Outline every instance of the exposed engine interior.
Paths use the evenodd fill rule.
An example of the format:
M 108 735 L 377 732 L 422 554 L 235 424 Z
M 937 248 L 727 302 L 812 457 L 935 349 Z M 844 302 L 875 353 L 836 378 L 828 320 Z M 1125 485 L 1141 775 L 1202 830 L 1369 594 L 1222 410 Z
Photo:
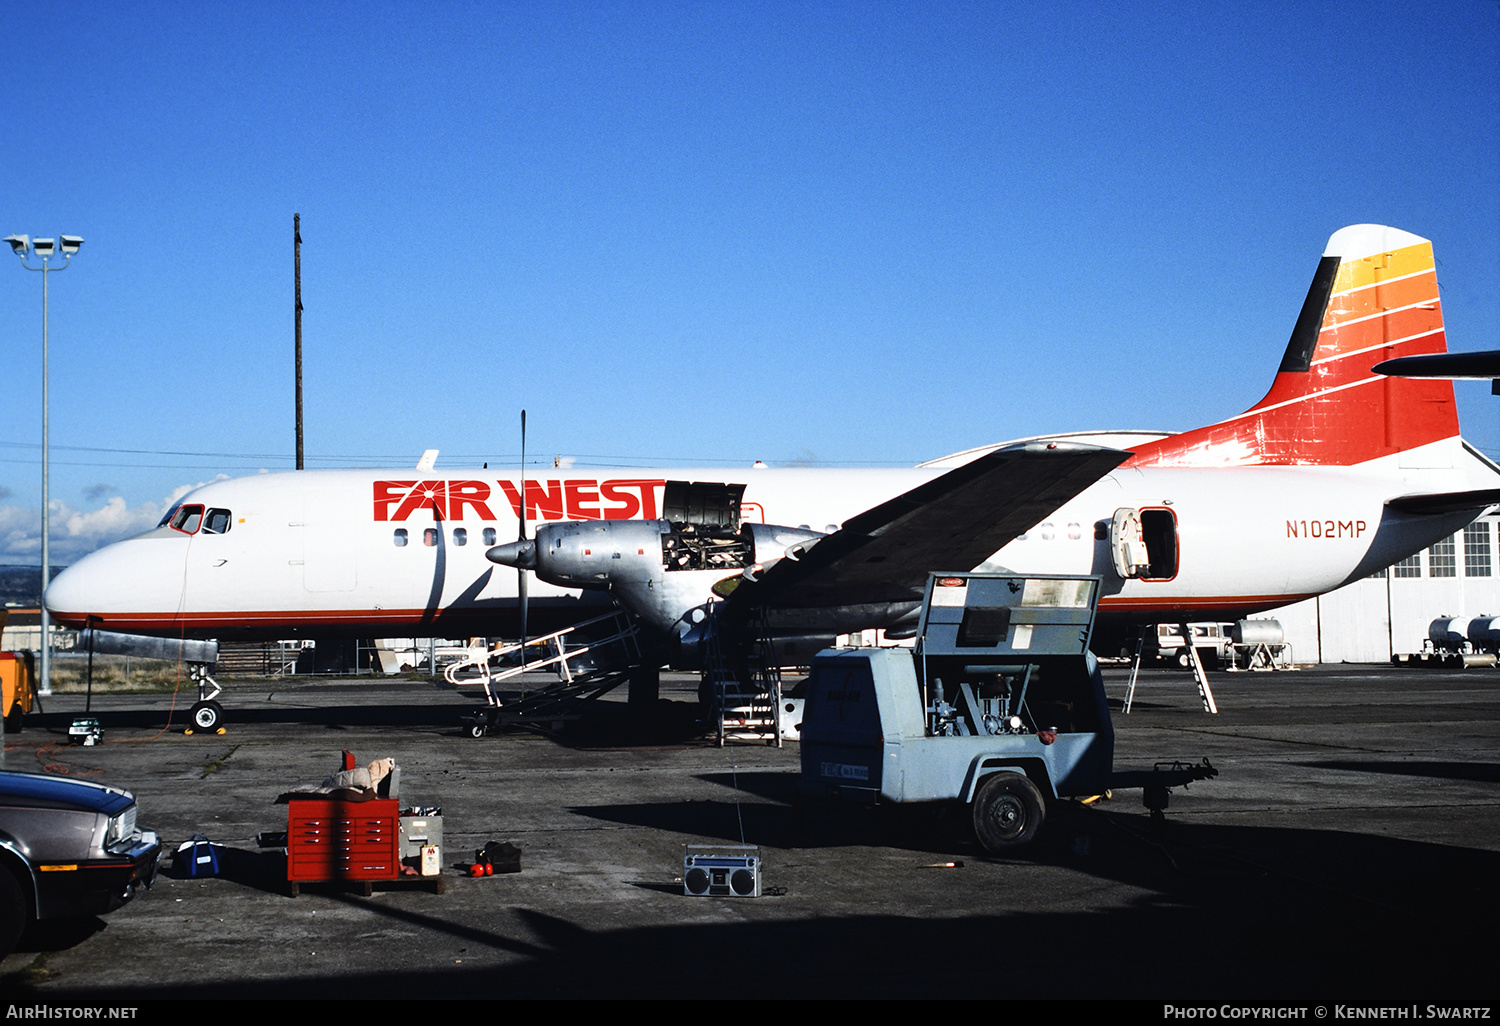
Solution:
M 662 536 L 663 563 L 668 571 L 735 569 L 751 566 L 754 561 L 754 540 L 748 525 L 737 529 L 671 521 L 671 530 Z
M 663 563 L 668 571 L 738 569 L 753 565 L 755 551 L 754 540 L 748 525 L 741 525 L 740 508 L 746 485 L 704 482 L 666 481 L 663 500 L 664 519 L 670 524 L 670 530 L 662 535 Z

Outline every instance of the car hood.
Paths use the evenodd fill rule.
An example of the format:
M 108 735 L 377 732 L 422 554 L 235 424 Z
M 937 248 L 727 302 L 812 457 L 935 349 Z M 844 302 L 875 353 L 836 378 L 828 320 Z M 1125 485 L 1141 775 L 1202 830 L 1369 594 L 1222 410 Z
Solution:
M 133 803 L 134 799 L 130 792 L 95 783 L 42 774 L 0 771 L 0 805 L 67 807 L 85 809 L 111 815 L 121 811 Z

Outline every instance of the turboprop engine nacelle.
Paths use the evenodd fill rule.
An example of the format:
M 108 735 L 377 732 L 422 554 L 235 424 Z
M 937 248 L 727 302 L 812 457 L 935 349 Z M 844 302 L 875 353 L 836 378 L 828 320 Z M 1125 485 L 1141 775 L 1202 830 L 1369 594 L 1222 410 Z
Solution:
M 538 527 L 534 539 L 495 546 L 485 553 L 495 563 L 532 570 L 540 580 L 567 588 L 610 588 L 622 606 L 659 632 L 682 632 L 707 617 L 701 608 L 714 599 L 710 588 L 720 580 L 786 558 L 797 558 L 825 535 L 808 529 L 744 523 L 738 529 L 661 520 L 562 521 Z

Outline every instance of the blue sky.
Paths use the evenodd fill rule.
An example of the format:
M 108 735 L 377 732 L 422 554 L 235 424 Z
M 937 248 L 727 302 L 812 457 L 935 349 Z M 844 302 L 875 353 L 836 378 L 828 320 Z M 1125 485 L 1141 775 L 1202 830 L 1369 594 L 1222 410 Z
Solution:
M 1268 386 L 1327 236 L 1351 222 L 1390 223 L 1434 240 L 1452 349 L 1500 348 L 1500 6 L 1490 0 L 1416 4 L 716 3 L 4 4 L 0 27 L 12 65 L 0 111 L 8 158 L 0 196 L 0 234 L 79 234 L 87 240 L 73 267 L 50 280 L 53 554 L 62 563 L 151 520 L 188 484 L 293 465 L 291 214 L 302 213 L 307 464 L 311 466 L 411 465 L 425 448 L 442 449 L 439 467 L 516 462 L 519 410 L 528 409 L 529 456 L 587 464 L 908 464 L 987 442 L 1050 431 L 1114 428 L 1187 429 L 1246 409 Z M 40 517 L 40 277 L 12 264 L 0 272 L 6 399 L 0 406 L 0 562 L 34 562 Z M 1465 434 L 1487 451 L 1500 452 L 1500 406 L 1483 383 L 1459 384 Z

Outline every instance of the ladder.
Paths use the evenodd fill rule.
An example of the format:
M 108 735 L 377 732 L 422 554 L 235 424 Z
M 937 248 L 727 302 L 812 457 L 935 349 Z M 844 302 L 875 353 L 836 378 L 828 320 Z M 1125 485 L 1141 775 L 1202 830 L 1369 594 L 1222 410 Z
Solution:
M 779 663 L 763 610 L 759 610 L 745 627 L 753 631 L 753 641 L 743 648 L 745 659 L 735 662 L 726 655 L 721 630 L 723 624 L 715 608 L 711 608 L 703 680 L 709 695 L 717 743 L 721 748 L 729 741 L 752 741 L 782 747 L 781 715 L 782 683 Z
M 1217 714 L 1218 710 L 1203 665 L 1194 645 L 1191 627 L 1186 624 L 1181 624 L 1185 641 L 1185 652 L 1189 667 L 1193 672 L 1200 697 L 1206 713 Z M 1126 696 L 1123 706 L 1123 713 L 1130 714 L 1142 658 L 1145 635 L 1143 626 L 1142 632 L 1138 639 Z

